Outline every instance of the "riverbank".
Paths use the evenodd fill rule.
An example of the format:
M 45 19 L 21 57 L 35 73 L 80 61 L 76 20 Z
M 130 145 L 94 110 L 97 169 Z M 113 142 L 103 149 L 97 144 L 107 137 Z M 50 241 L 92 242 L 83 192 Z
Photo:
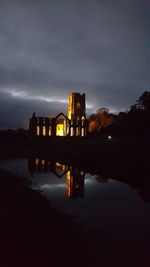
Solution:
M 111 139 L 99 137 L 77 138 L 60 137 L 42 138 L 39 137 L 31 139 L 27 138 L 7 139 L 0 141 L 0 158 L 9 157 L 36 157 L 51 158 L 55 160 L 62 160 L 70 164 L 76 164 L 79 166 L 84 167 L 87 171 L 94 172 L 100 172 L 107 176 L 112 177 L 121 177 L 124 179 L 128 176 L 142 177 L 146 174 L 150 173 L 149 157 L 150 145 L 150 139 Z
M 12 174 L 8 172 L 0 170 L 0 207 L 1 211 L 0 216 L 0 232 L 1 240 L 0 238 L 1 257 L 0 262 L 1 266 L 46 266 L 48 265 L 57 266 L 61 265 L 70 266 L 70 262 L 74 259 L 71 265 L 77 266 L 77 264 L 85 262 L 85 254 L 86 241 L 83 237 L 81 226 L 73 222 L 71 216 L 63 214 L 61 211 L 56 208 L 51 206 L 47 200 L 36 191 L 31 189 L 26 179 Z

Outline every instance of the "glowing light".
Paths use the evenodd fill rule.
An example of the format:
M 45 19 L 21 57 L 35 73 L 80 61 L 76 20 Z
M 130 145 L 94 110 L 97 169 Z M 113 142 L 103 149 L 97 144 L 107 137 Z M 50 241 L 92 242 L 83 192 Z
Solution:
M 76 131 L 76 136 L 80 135 L 79 134 L 79 128 L 77 126 Z
M 39 137 L 40 133 L 40 128 L 41 127 L 37 126 L 37 134 Z
M 43 136 L 47 135 L 46 134 L 46 128 L 47 127 L 43 126 Z
M 64 171 L 65 171 L 65 167 L 66 169 L 65 165 L 62 164 L 58 162 L 56 162 L 56 165 L 57 169 Z
M 49 127 L 49 136 L 51 136 L 51 127 Z
M 64 125 L 62 124 L 57 124 L 56 131 L 56 135 L 59 136 L 64 136 Z
M 67 181 L 67 198 L 69 199 L 71 195 L 71 174 L 69 170 L 66 175 Z
M 69 135 L 73 136 L 74 131 L 72 126 L 71 129 L 71 134 Z
M 56 161 L 56 166 L 61 167 L 63 166 L 61 163 L 57 162 Z
M 80 171 L 80 173 L 82 176 L 86 174 L 85 173 L 84 171 Z
M 41 164 L 42 162 L 42 166 L 46 165 L 45 164 L 45 160 L 43 158 Z
M 84 128 L 82 128 L 81 133 L 82 138 L 84 135 Z
M 108 138 L 110 140 L 113 138 L 109 135 Z
M 68 118 L 71 119 L 72 109 L 72 93 L 69 97 L 68 111 Z
M 39 158 L 35 159 L 35 165 L 37 166 L 39 163 L 39 159 L 37 159 Z

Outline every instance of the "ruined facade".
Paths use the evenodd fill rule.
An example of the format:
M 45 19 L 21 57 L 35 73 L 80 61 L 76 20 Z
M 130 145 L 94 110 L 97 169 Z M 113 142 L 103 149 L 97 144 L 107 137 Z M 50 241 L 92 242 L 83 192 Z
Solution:
M 86 117 L 85 94 L 81 95 L 80 93 L 73 93 L 69 95 L 68 113 L 68 117 L 66 116 L 62 113 L 58 114 L 55 118 L 43 117 L 37 117 L 34 112 L 33 115 L 29 122 L 29 135 L 32 136 L 80 136 L 85 137 L 88 133 L 88 127 L 89 129 L 88 121 Z

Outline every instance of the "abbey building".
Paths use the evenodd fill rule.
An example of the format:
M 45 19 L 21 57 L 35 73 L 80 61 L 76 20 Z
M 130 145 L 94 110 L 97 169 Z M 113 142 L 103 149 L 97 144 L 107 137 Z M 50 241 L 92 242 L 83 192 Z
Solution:
M 37 117 L 34 112 L 32 117 L 29 121 L 29 135 L 32 136 L 80 136 L 85 137 L 88 133 L 88 127 L 89 129 L 88 121 L 86 118 L 86 109 L 85 98 L 85 94 L 75 93 L 73 93 L 69 95 L 68 113 L 68 116 L 66 116 L 62 113 L 58 114 L 57 116 L 53 118 L 45 117 Z

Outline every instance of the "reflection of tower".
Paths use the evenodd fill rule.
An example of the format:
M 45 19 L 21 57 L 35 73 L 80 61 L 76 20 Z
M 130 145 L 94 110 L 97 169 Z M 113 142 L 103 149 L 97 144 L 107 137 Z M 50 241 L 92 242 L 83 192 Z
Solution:
M 84 180 L 85 172 L 82 171 L 82 170 L 75 167 L 72 167 L 68 172 L 66 176 L 67 178 L 67 198 L 73 198 L 75 199 L 79 197 L 83 198 L 84 196 Z
M 78 120 L 79 119 L 85 119 L 85 94 L 81 95 L 80 93 L 73 93 L 69 95 L 68 113 L 68 117 L 70 120 L 74 119 Z

